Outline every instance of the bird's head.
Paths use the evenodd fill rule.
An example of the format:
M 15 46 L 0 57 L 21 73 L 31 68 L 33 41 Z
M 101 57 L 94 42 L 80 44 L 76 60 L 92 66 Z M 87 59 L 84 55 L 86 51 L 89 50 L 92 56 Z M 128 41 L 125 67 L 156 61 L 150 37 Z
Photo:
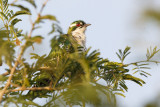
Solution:
M 84 33 L 88 25 L 89 26 L 92 24 L 87 24 L 83 21 L 81 20 L 77 20 L 79 21 L 75 21 L 72 23 L 71 24 L 69 27 L 68 32 L 68 34 L 70 34 L 74 31 Z

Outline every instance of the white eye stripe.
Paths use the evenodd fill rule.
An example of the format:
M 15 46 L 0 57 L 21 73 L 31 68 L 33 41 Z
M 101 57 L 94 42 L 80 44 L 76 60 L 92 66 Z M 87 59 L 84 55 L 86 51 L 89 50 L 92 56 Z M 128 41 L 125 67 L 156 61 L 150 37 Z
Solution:
M 76 23 L 72 24 L 71 23 L 70 27 L 76 26 Z

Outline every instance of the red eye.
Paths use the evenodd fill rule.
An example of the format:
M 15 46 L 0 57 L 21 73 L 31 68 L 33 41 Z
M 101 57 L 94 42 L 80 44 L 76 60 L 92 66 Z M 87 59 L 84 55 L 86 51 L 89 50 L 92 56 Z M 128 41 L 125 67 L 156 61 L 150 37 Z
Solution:
M 76 26 L 78 27 L 82 25 L 78 24 Z

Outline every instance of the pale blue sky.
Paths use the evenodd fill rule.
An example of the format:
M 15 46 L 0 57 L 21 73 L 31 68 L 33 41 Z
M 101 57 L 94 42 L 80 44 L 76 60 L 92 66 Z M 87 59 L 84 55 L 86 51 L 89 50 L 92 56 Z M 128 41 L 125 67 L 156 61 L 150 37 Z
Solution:
M 86 30 L 87 40 L 87 47 L 92 47 L 92 49 L 99 49 L 102 57 L 107 58 L 112 61 L 119 61 L 115 53 L 119 49 L 124 49 L 127 45 L 132 47 L 132 53 L 126 60 L 126 62 L 137 61 L 145 57 L 146 49 L 150 46 L 154 46 L 154 40 L 157 40 L 157 35 L 160 34 L 157 30 L 159 30 L 155 26 L 155 24 L 140 25 L 137 20 L 140 18 L 141 12 L 146 6 L 149 6 L 154 4 L 158 6 L 160 3 L 158 0 L 148 0 L 148 2 L 145 0 L 138 1 L 140 0 L 49 0 L 47 7 L 44 11 L 44 14 L 51 14 L 55 15 L 60 22 L 61 27 L 62 26 L 64 33 L 66 33 L 69 25 L 73 21 L 81 19 L 88 23 L 93 24 Z M 136 84 L 131 82 L 127 82 L 129 89 L 127 93 L 125 93 L 126 97 L 127 98 L 119 97 L 119 102 L 121 107 L 142 107 L 144 103 L 151 99 L 151 98 L 156 96 L 157 92 L 159 92 L 160 88 L 159 82 L 160 78 L 159 79 L 160 74 L 159 67 L 153 65 L 153 69 L 149 70 L 155 72 L 151 72 L 152 76 L 148 78 L 142 78 L 148 83 L 142 87 L 141 87 Z M 50 52 L 50 49 L 48 40 L 53 37 L 49 36 L 46 36 L 45 40 L 41 46 L 33 51 L 30 49 L 26 52 L 38 52 L 42 54 Z M 26 30 L 30 28 L 28 22 L 22 24 L 16 25 L 23 28 Z M 51 27 L 46 25 L 43 31 L 39 31 L 38 33 L 43 35 Z M 43 0 L 39 0 L 38 4 L 42 3 Z M 143 38 L 147 38 L 144 41 Z M 144 57 L 140 56 L 144 54 Z M 25 16 L 24 21 L 26 21 L 25 18 Z M 25 54 L 28 55 L 30 54 Z

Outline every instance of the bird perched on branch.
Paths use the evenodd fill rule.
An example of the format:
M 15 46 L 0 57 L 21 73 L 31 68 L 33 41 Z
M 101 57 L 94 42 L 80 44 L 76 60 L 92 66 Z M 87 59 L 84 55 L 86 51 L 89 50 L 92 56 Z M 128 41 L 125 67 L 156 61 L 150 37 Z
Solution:
M 85 32 L 87 27 L 91 25 L 92 24 L 87 24 L 83 21 L 81 20 L 77 20 L 79 21 L 75 21 L 69 26 L 67 34 L 60 35 L 60 37 L 56 38 L 57 37 L 53 38 L 53 41 L 51 45 L 52 47 L 52 49 L 50 53 L 51 53 L 56 50 L 63 49 L 65 49 L 67 51 L 72 53 L 73 52 L 74 52 L 75 45 L 78 50 L 79 51 L 83 51 L 83 53 L 86 49 L 86 39 Z M 56 47 L 58 48 L 55 48 Z

